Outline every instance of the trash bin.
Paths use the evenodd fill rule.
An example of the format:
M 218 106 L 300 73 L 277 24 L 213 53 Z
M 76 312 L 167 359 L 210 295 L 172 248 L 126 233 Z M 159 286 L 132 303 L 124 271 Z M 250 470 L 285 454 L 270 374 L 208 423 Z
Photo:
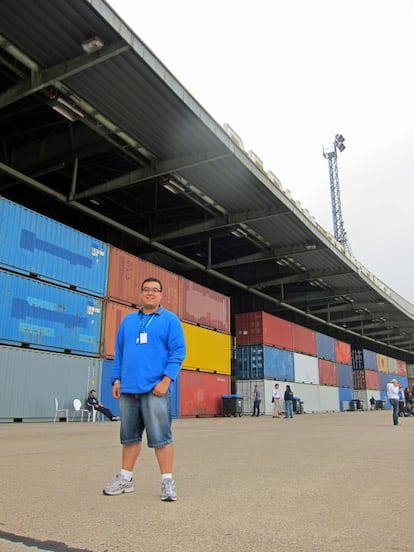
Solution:
M 361 401 L 358 399 L 354 399 L 350 401 L 349 402 L 349 410 L 352 411 L 357 411 L 355 410 L 361 409 Z
M 384 401 L 380 400 L 376 400 L 375 407 L 376 410 L 383 410 L 384 408 Z
M 234 416 L 238 415 L 240 417 L 242 412 L 243 400 L 243 395 L 235 394 L 222 395 L 222 408 L 223 416 Z
M 303 414 L 303 407 L 304 403 L 298 397 L 294 397 L 293 400 L 293 410 L 295 414 Z

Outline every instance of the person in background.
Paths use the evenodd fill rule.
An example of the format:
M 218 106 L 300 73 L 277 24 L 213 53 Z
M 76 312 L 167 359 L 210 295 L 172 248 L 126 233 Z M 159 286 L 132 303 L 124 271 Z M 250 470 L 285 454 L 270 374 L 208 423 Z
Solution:
M 259 416 L 260 414 L 261 395 L 260 391 L 257 386 L 257 385 L 254 386 L 253 397 L 253 411 L 252 416 Z
M 88 395 L 87 402 L 87 407 L 89 411 L 95 410 L 103 414 L 112 421 L 118 421 L 119 417 L 113 415 L 111 411 L 100 403 L 96 397 L 96 389 L 91 389 Z
M 397 426 L 399 422 L 399 387 L 398 383 L 396 379 L 392 379 L 390 383 L 387 384 L 387 397 L 390 402 L 392 406 L 393 414 L 393 422 L 394 426 Z
M 273 417 L 274 418 L 281 418 L 281 414 L 280 395 L 279 385 L 280 384 L 276 383 L 273 390 L 272 391 L 272 400 L 274 408 Z
M 401 418 L 404 414 L 404 397 L 403 386 L 401 385 L 399 385 L 399 394 L 398 392 L 399 398 L 399 415 Z
M 122 457 L 121 468 L 113 481 L 109 482 L 103 490 L 104 495 L 116 495 L 133 492 L 133 470 L 141 451 L 143 432 L 146 431 L 148 447 L 154 448 L 161 476 L 161 501 L 176 501 L 177 495 L 173 475 L 174 446 L 172 432 L 171 397 L 171 385 L 177 378 L 186 353 L 184 334 L 180 320 L 176 315 L 160 305 L 162 297 L 162 283 L 158 278 L 150 277 L 143 281 L 141 287 L 141 306 L 138 311 L 127 315 L 122 321 L 117 334 L 115 356 L 112 369 L 112 394 L 115 399 L 119 399 L 121 422 L 120 439 L 122 446 Z
M 374 410 L 375 408 L 376 400 L 372 395 L 370 399 L 369 398 L 370 406 L 370 410 Z
M 284 393 L 285 411 L 285 418 L 293 418 L 293 392 L 291 389 L 290 385 L 286 385 L 286 388 Z
M 414 414 L 413 413 L 413 408 L 412 399 L 413 401 L 412 395 L 410 392 L 409 387 L 406 387 L 404 391 L 405 404 L 406 412 L 410 415 Z

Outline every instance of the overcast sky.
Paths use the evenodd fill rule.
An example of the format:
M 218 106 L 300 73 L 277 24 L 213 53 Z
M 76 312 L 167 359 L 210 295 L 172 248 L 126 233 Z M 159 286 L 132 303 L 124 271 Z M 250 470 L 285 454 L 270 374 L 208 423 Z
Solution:
M 274 172 L 296 200 L 327 230 L 333 233 L 333 223 L 327 159 L 323 158 L 322 146 L 333 142 L 335 134 L 340 133 L 345 137 L 346 151 L 337 154 L 343 217 L 350 247 L 354 256 L 383 282 L 407 299 L 414 302 L 411 214 L 413 210 L 414 187 L 414 84 L 413 73 L 414 35 L 414 2 L 410 0 L 212 0 L 204 3 L 193 0 L 159 0 L 151 2 L 138 2 L 130 0 L 108 0 L 117 13 L 218 123 L 228 123 L 241 138 L 246 150 L 253 150 L 263 162 L 266 170 Z

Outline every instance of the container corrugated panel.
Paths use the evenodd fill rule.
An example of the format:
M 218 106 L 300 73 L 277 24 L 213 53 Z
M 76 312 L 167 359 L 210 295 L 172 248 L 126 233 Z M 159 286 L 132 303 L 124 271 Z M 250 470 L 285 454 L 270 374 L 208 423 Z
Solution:
M 321 386 L 319 389 L 320 399 L 320 407 L 322 412 L 336 412 L 340 411 L 340 407 L 338 393 L 338 387 Z M 304 406 L 306 410 L 306 405 L 304 405 Z
M 230 335 L 182 322 L 186 343 L 186 347 L 187 353 L 182 366 L 186 369 L 208 372 L 213 372 L 230 375 L 231 371 L 231 339 Z
M 299 398 L 303 403 L 304 413 L 318 413 L 325 410 L 324 406 L 321 402 L 320 390 L 320 386 L 307 384 L 293 383 L 291 387 L 295 397 Z M 284 384 L 281 386 L 282 392 L 282 397 L 286 387 Z
M 138 309 L 121 304 L 110 301 L 104 301 L 104 327 L 101 352 L 102 356 L 108 359 L 115 357 L 115 350 L 116 336 L 120 325 L 125 316 L 133 312 L 138 312 Z
M 312 330 L 296 324 L 292 324 L 293 342 L 293 351 L 296 352 L 316 356 L 317 354 L 316 332 Z
M 221 415 L 222 411 L 222 396 L 230 393 L 231 382 L 229 375 L 207 373 L 203 372 L 190 371 L 183 369 L 180 372 L 180 417 L 209 417 Z
M 337 379 L 339 387 L 346 387 L 353 388 L 353 371 L 351 366 L 346 364 L 336 363 L 337 369 Z
M 397 375 L 398 373 L 398 368 L 397 359 L 390 357 L 388 357 L 388 370 L 389 374 L 393 374 Z
M 134 306 L 140 305 L 141 285 L 143 280 L 149 277 L 155 277 L 161 281 L 163 288 L 162 300 L 161 301 L 162 306 L 178 315 L 179 311 L 179 276 L 160 267 L 112 246 L 110 246 L 110 253 L 107 297 L 111 300 Z
M 319 385 L 319 379 L 318 358 L 299 353 L 293 353 L 294 363 L 294 376 L 295 382 L 302 383 L 314 384 Z
M 379 372 L 378 374 L 379 380 L 379 384 L 380 390 L 386 390 L 387 384 L 389 383 L 390 379 L 389 374 L 383 372 Z
M 235 319 L 235 323 L 236 341 L 237 345 L 268 345 L 282 349 L 293 351 L 293 324 L 277 317 L 261 311 L 248 313 L 236 314 Z
M 317 356 L 322 359 L 329 360 L 335 362 L 336 357 L 335 346 L 335 339 L 319 332 L 317 332 Z
M 0 303 L 2 307 L 2 315 L 0 319 L 0 342 L 10 344 L 25 345 L 40 349 L 70 352 L 80 354 L 99 355 L 102 314 L 102 301 L 97 298 L 11 273 L 0 270 Z
M 321 359 L 318 359 L 319 381 L 320 385 L 326 385 L 337 386 L 337 376 L 336 365 L 334 362 Z
M 373 389 L 380 390 L 380 385 L 379 381 L 378 372 L 370 370 L 354 370 L 353 373 L 353 381 L 355 389 Z
M 230 298 L 222 294 L 209 289 L 182 277 L 180 280 L 180 293 L 179 291 L 180 303 L 179 316 L 183 321 L 198 324 L 202 326 L 229 334 L 230 332 Z
M 6 346 L 0 346 L 0 376 L 3 389 L 8 391 L 3 393 L 0 403 L 0 420 L 52 420 L 55 415 L 55 396 L 59 402 L 59 408 L 69 409 L 70 418 L 73 414 L 73 400 L 78 397 L 82 402 L 86 400 L 89 389 L 93 387 L 99 390 L 101 377 L 101 369 L 100 360 L 95 358 Z
M 45 280 L 102 297 L 105 296 L 108 267 L 108 246 L 103 242 L 5 199 L 0 197 L 0 266 L 25 274 L 34 274 Z
M 271 379 L 283 381 L 294 381 L 294 367 L 293 354 L 291 351 L 287 351 L 273 347 L 261 345 L 237 347 L 236 354 L 236 371 L 238 379 Z
M 377 364 L 376 353 L 373 351 L 365 349 L 363 349 L 364 367 L 366 369 L 377 371 Z
M 339 402 L 340 408 L 341 411 L 348 410 L 349 408 L 349 402 L 354 399 L 354 390 L 351 388 L 342 387 L 338 387 Z
M 407 366 L 405 361 L 397 359 L 397 371 L 398 375 L 405 377 L 407 377 Z
M 384 355 L 378 353 L 376 354 L 377 362 L 377 370 L 380 372 L 389 374 L 388 365 L 388 357 Z
M 343 364 L 352 364 L 351 357 L 351 348 L 350 344 L 339 340 L 335 339 L 335 350 L 336 362 Z

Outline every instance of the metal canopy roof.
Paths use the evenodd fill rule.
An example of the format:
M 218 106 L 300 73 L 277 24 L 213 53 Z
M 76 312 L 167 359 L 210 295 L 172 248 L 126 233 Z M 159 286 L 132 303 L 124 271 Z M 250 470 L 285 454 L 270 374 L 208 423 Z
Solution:
M 0 7 L 0 119 L 2 142 L 0 157 L 0 194 L 150 261 L 232 297 L 232 313 L 263 310 L 365 348 L 414 362 L 414 307 L 383 284 L 344 249 L 284 191 L 274 174 L 265 172 L 257 156 L 244 150 L 241 141 L 229 128 L 223 129 L 199 104 L 103 0 L 36 0 L 2 0 Z M 81 43 L 98 36 L 104 47 L 86 54 Z

